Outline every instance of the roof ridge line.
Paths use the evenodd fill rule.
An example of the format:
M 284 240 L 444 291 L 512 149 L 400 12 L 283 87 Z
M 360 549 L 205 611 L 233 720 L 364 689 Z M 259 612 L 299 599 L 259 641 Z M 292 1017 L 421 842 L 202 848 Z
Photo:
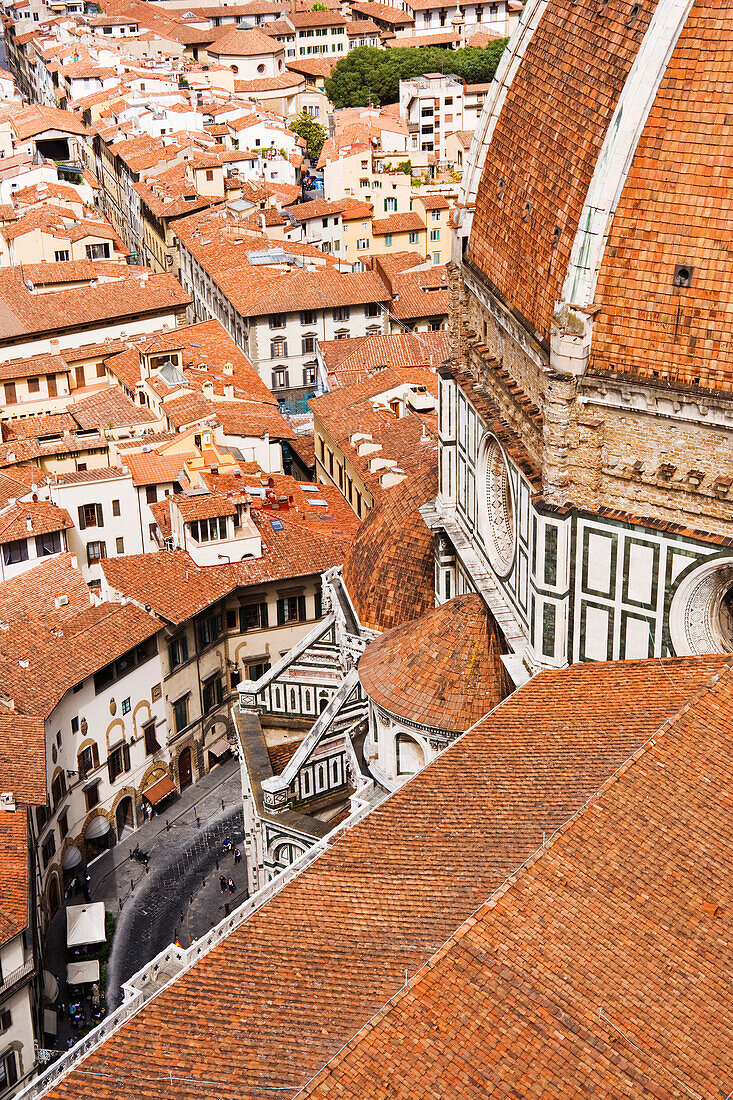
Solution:
M 726 672 L 730 678 L 733 673 L 733 656 L 722 668 L 713 674 L 685 703 L 681 708 L 663 722 L 647 740 L 614 770 L 604 781 L 551 835 L 505 878 L 503 882 L 461 922 L 449 937 L 419 967 L 411 977 L 332 1055 L 322 1065 L 293 1095 L 293 1100 L 302 1095 L 328 1068 L 346 1049 L 353 1049 L 361 1038 L 376 1026 L 394 1004 L 398 1002 L 419 983 L 458 942 L 477 924 L 484 912 L 494 908 L 501 899 L 515 884 L 521 875 L 529 870 L 586 811 L 607 790 L 639 759 L 644 756 L 662 734 L 671 728 L 710 691 L 714 690 Z M 516 692 L 499 703 L 489 714 L 493 713 L 515 696 Z M 465 732 L 462 737 L 481 723 L 482 718 Z

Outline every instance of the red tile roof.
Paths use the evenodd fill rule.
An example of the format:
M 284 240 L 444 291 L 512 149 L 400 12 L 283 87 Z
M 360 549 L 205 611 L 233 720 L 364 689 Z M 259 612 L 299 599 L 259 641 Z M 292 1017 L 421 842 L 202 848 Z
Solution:
M 97 427 L 103 430 L 110 427 L 115 428 L 126 426 L 133 426 L 154 422 L 158 420 L 148 408 L 134 403 L 119 387 L 115 385 L 74 402 L 68 408 L 82 429 Z
M 216 39 L 208 49 L 208 53 L 214 56 L 229 56 L 246 57 L 270 55 L 283 52 L 283 46 L 261 30 L 255 28 L 244 30 L 226 28 L 223 33 L 219 33 Z
M 89 588 L 75 563 L 77 559 L 70 553 L 65 553 L 41 560 L 37 564 L 20 575 L 0 583 L 0 620 L 7 622 L 32 619 L 42 619 L 47 622 L 53 620 L 59 623 L 89 608 L 91 604 Z M 58 596 L 67 597 L 68 602 L 57 607 L 56 602 Z
M 375 236 L 383 236 L 388 234 L 424 231 L 426 227 L 424 219 L 416 211 L 399 214 L 394 214 L 386 218 L 372 221 L 372 231 Z
M 730 665 L 725 657 L 583 665 L 538 676 L 359 823 L 333 839 L 317 859 L 218 944 L 91 1050 L 47 1094 L 55 1100 L 87 1097 L 92 1079 L 97 1100 L 111 1100 L 127 1089 L 152 1100 L 164 1075 L 180 1100 L 199 1100 L 203 1091 L 242 1100 L 274 1093 L 292 1096 L 312 1084 L 328 1097 L 430 1096 L 485 1097 L 509 1084 L 517 1095 L 566 1097 L 588 1082 L 600 1097 L 687 1096 L 675 1077 L 699 1095 L 723 1095 L 732 1056 L 727 974 L 733 966 L 726 916 L 733 902 L 729 798 L 733 752 Z M 429 991 L 427 1002 L 393 1017 L 395 1027 L 381 1027 L 391 998 Z M 700 691 L 702 697 L 634 761 L 626 762 Z M 450 971 L 436 955 L 464 921 Z M 313 1084 L 313 1076 L 338 1055 L 327 1080 Z M 630 1037 L 637 1051 L 613 1032 L 608 1020 Z M 598 788 L 620 768 L 619 776 L 594 800 Z M 722 671 L 720 685 L 709 692 L 705 685 Z M 565 822 L 593 799 L 570 827 Z M 551 844 L 538 857 L 544 836 Z
M 68 511 L 47 501 L 22 501 L 9 507 L 0 517 L 0 544 L 20 539 L 25 539 L 52 532 L 64 530 L 74 526 Z M 27 524 L 30 516 L 30 530 Z
M 130 453 L 124 451 L 120 456 L 120 460 L 127 469 L 131 472 L 134 485 L 139 486 L 171 483 L 178 480 L 183 470 L 186 460 L 196 456 L 196 450 L 186 452 L 164 453 L 138 451 Z
M 0 889 L 3 899 L 3 904 L 0 910 L 0 946 L 22 933 L 29 923 L 29 845 L 27 815 L 24 809 L 18 808 L 15 813 L 0 811 Z M 3 734 L 3 727 L 8 720 L 3 718 L 0 722 L 0 740 Z
M 463 732 L 485 715 L 510 693 L 510 685 L 500 654 L 507 651 L 493 617 L 480 596 L 471 593 L 458 596 L 426 613 L 416 622 L 407 622 L 388 631 L 369 645 L 359 661 L 359 678 L 368 697 L 390 713 L 415 723 L 452 733 Z
M 411 333 L 352 337 L 341 340 L 319 341 L 319 348 L 328 372 L 329 387 L 332 389 L 364 380 L 371 371 L 387 366 L 400 368 L 421 367 L 437 367 L 450 356 L 449 335 L 445 330 L 418 334 Z
M 570 0 L 546 9 L 524 52 L 523 59 L 508 88 L 504 104 L 486 153 L 467 254 L 532 329 L 549 340 L 551 320 L 556 302 L 560 301 L 573 243 L 590 182 L 620 94 L 657 7 L 656 0 L 643 5 L 632 22 L 622 7 L 605 8 L 601 35 L 595 9 L 576 9 Z M 572 20 L 572 49 L 566 49 L 569 27 Z M 693 91 L 688 103 L 698 105 Z M 680 216 L 678 225 L 686 225 L 685 217 Z
M 132 600 L 141 606 L 150 605 L 155 613 L 170 622 L 178 624 L 232 592 L 237 584 L 235 568 L 229 565 L 198 567 L 184 551 L 162 551 L 154 554 L 133 555 L 104 560 L 100 565 L 110 587 L 127 599 Z
M 355 609 L 362 624 L 375 630 L 384 631 L 417 618 L 434 607 L 435 564 L 432 534 L 418 511 L 421 506 L 434 499 L 437 492 L 437 467 L 434 460 L 429 468 L 384 493 L 381 499 L 372 509 L 355 538 L 343 566 L 343 578 Z
M 667 724 L 648 717 L 645 686 L 659 690 L 644 666 L 617 663 L 604 684 L 606 666 L 543 675 L 476 729 L 474 737 L 488 737 L 487 751 L 496 746 L 495 734 L 552 685 L 560 698 L 548 702 L 553 720 L 560 709 L 565 725 L 555 727 L 572 754 L 586 721 L 594 718 L 614 688 L 639 708 L 639 749 L 615 771 L 606 753 L 606 780 L 564 819 L 545 802 L 549 828 L 534 818 L 527 833 L 526 862 L 507 876 L 379 1014 L 374 1016 L 299 1096 L 346 1100 L 378 1093 L 399 1100 L 429 1100 L 439 1095 L 462 1099 L 503 1094 L 534 1100 L 568 1096 L 689 1098 L 723 1094 L 733 1059 L 728 983 L 720 977 L 731 972 L 733 953 L 728 927 L 733 899 L 729 799 L 733 742 L 733 690 L 730 665 L 720 669 L 698 693 L 677 681 L 677 662 L 666 663 L 669 676 Z M 545 724 L 529 709 L 530 727 L 514 734 L 527 753 L 524 805 L 547 792 L 544 751 L 536 741 Z M 492 769 L 485 782 L 497 784 L 485 820 L 500 830 L 509 780 Z M 577 692 L 580 678 L 600 696 L 594 708 Z M 581 702 L 579 717 L 571 702 Z

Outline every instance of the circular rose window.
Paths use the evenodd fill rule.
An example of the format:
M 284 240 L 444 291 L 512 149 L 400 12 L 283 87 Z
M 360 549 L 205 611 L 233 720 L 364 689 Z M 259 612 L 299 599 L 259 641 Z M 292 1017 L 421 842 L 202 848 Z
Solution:
M 733 558 L 716 558 L 701 564 L 686 574 L 678 586 L 671 603 L 669 617 L 669 630 L 675 656 L 714 653 L 733 653 Z
M 514 511 L 510 478 L 502 450 L 496 439 L 489 438 L 484 445 L 482 460 L 479 467 L 478 498 L 479 510 L 479 526 L 490 563 L 498 574 L 504 575 L 509 572 L 514 558 L 515 538 Z

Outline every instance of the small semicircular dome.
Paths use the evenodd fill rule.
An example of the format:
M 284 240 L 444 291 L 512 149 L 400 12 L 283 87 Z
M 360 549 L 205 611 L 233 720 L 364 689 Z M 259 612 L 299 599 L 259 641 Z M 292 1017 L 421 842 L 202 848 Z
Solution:
M 402 624 L 373 641 L 361 657 L 358 668 L 362 685 L 369 698 L 395 716 L 426 727 L 454 733 L 463 732 L 496 706 L 512 690 L 500 655 L 504 648 L 498 626 L 482 598 L 471 593 L 456 597 L 423 615 L 419 620 Z

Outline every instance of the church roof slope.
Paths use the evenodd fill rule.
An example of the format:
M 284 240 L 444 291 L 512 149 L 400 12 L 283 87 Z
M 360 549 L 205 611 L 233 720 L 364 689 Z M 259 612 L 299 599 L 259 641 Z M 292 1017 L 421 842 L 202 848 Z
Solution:
M 706 715 L 731 701 L 731 664 L 723 657 L 581 665 L 535 677 L 359 823 L 333 837 L 321 854 L 238 927 L 122 1023 L 50 1089 L 48 1096 L 86 1098 L 92 1079 L 97 1100 L 109 1100 L 131 1090 L 143 1100 L 159 1096 L 163 1075 L 179 1100 L 200 1100 L 202 1094 L 249 1100 L 274 1093 L 291 1098 L 379 1011 L 489 897 L 596 793 L 605 780 L 699 692 Z M 707 743 L 704 720 L 688 744 L 663 735 L 656 751 L 630 765 L 618 787 L 634 782 L 622 809 L 601 831 L 595 804 L 566 834 L 564 857 L 543 882 L 527 875 L 538 895 L 505 894 L 505 939 L 477 944 L 475 963 L 488 967 L 491 993 L 473 1016 L 453 1002 L 434 1021 L 443 1028 L 465 1022 L 451 1073 L 457 1073 L 474 1034 L 484 1029 L 481 1013 L 495 1017 L 520 1066 L 533 1056 L 548 1060 L 519 1015 L 505 1015 L 496 991 L 518 999 L 525 992 L 508 981 L 516 974 L 549 973 L 547 992 L 554 995 L 567 971 L 574 977 L 561 993 L 578 1013 L 577 1026 L 593 1030 L 602 1005 L 621 1028 L 635 1024 L 623 1008 L 643 1001 L 648 973 L 663 975 L 665 1015 L 637 1021 L 638 1045 L 658 1044 L 669 1024 L 671 1045 L 690 1041 L 694 1060 L 719 1061 L 716 1084 L 707 1079 L 708 1095 L 719 1094 L 727 1073 L 715 1040 L 725 1041 L 730 1016 L 720 1003 L 727 995 L 724 962 L 730 967 L 731 854 L 729 813 L 721 795 L 731 787 L 731 748 L 716 729 Z M 600 1002 L 596 984 L 586 988 L 577 962 L 554 948 L 568 929 L 597 919 L 605 936 L 598 953 L 610 969 Z M 534 1003 L 549 1049 L 571 1059 L 577 1040 L 547 1002 Z M 402 1038 L 404 1046 L 382 1070 L 395 1076 L 394 1088 L 420 1087 L 421 1068 L 411 1082 L 397 1083 L 400 1058 L 420 1058 L 420 1049 Z M 714 936 L 701 902 L 709 897 L 724 903 Z M 625 973 L 618 963 L 633 938 L 641 969 Z M 699 864 L 678 849 L 677 840 L 691 829 Z M 690 1033 L 679 999 L 695 1011 L 693 1022 L 711 1024 Z M 617 884 L 604 873 L 601 893 L 592 874 L 603 869 L 600 845 Z M 706 966 L 695 949 L 704 938 L 713 965 Z M 360 1096 L 385 1095 L 372 1077 Z M 664 1061 L 684 1073 L 677 1048 Z M 661 823 L 674 839 L 669 860 Z M 722 673 L 719 690 L 705 690 L 712 677 Z M 616 864 L 632 844 L 630 866 Z M 568 1036 L 564 1052 L 552 1026 Z M 613 1095 L 643 1095 L 639 1081 L 630 1091 Z M 497 975 L 490 972 L 495 955 L 503 960 Z M 592 838 L 593 854 L 584 852 L 584 835 Z M 651 897 L 628 892 L 649 885 Z M 653 950 L 657 931 L 666 950 Z M 595 976 L 599 963 L 583 954 Z M 440 1041 L 438 1025 L 425 1043 Z M 669 806 L 679 809 L 679 819 L 669 819 Z M 666 924 L 680 930 L 676 943 Z M 545 905 L 550 888 L 555 908 Z
M 402 624 L 384 634 L 369 645 L 359 661 L 359 677 L 363 688 L 372 700 L 394 715 L 425 726 L 451 732 L 462 732 L 485 715 L 509 693 L 509 684 L 500 656 L 502 645 L 498 627 L 481 597 L 473 592 L 456 597 L 423 615 L 419 620 Z
M 403 483 L 387 491 L 365 519 L 354 540 L 344 563 L 342 575 L 355 610 L 363 626 L 384 631 L 419 617 L 434 606 L 434 558 L 432 534 L 418 511 L 421 506 L 434 498 L 437 491 L 437 465 L 432 464 L 425 470 L 410 477 Z
M 534 855 L 496 890 L 403 990 L 331 1063 L 312 1086 L 297 1095 L 343 1100 L 377 1094 L 397 1100 L 504 1095 L 534 1100 L 587 1093 L 597 1097 L 684 1098 L 723 1094 L 733 1066 L 733 1038 L 727 982 L 720 980 L 733 966 L 733 942 L 730 935 L 733 873 L 731 816 L 728 803 L 733 775 L 733 684 L 729 665 L 603 784 L 597 795 L 543 844 L 541 837 Z M 643 711 L 646 702 L 632 673 L 632 696 Z M 603 667 L 584 679 L 603 683 Z M 474 731 L 491 733 L 492 718 Z M 667 666 L 674 685 L 674 664 Z

